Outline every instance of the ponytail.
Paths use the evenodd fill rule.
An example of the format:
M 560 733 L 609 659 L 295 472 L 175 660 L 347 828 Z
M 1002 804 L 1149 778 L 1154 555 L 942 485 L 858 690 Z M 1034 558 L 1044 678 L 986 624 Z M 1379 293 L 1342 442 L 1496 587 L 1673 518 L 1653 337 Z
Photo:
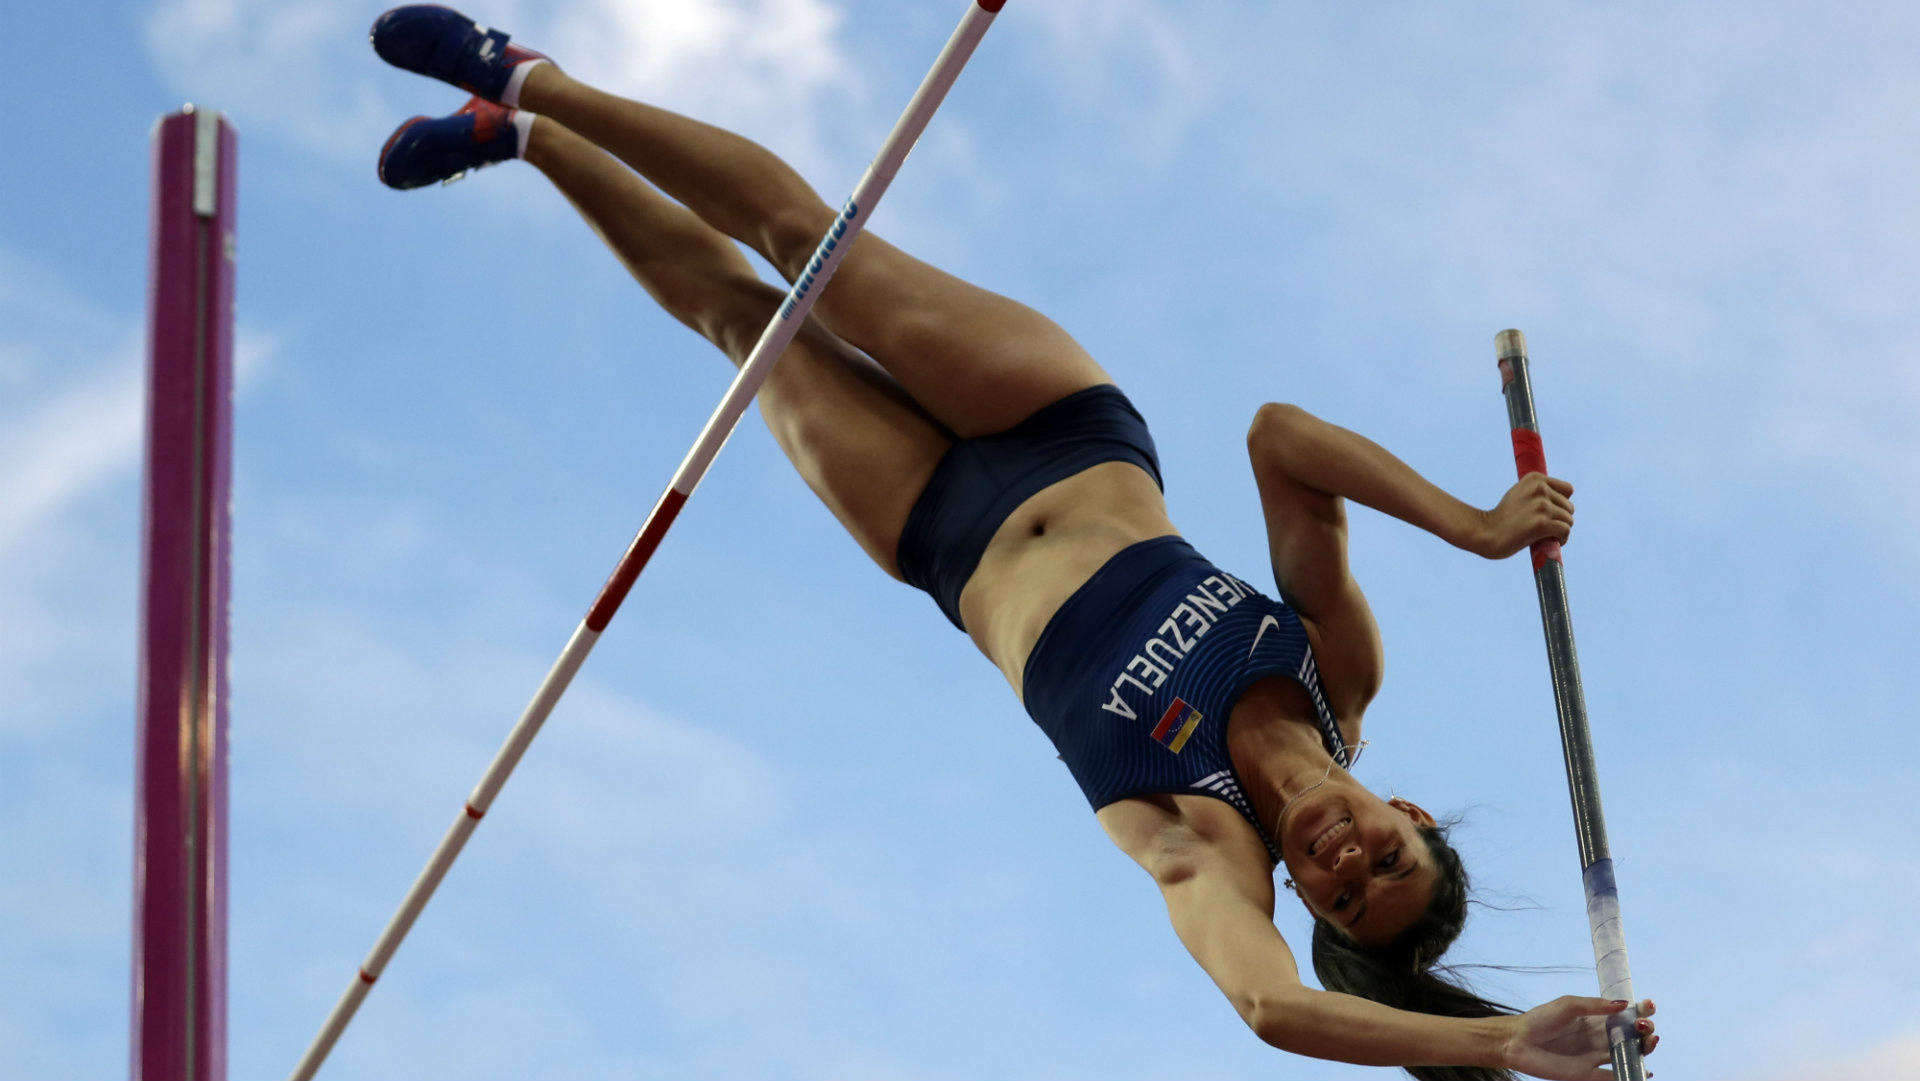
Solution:
M 1434 964 L 1459 935 L 1465 921 L 1468 879 L 1458 853 L 1448 843 L 1445 827 L 1422 827 L 1437 873 L 1432 897 L 1424 913 L 1393 942 L 1375 948 L 1358 944 L 1324 920 L 1316 919 L 1312 939 L 1312 962 L 1319 980 L 1327 990 L 1356 995 L 1397 1009 L 1449 1017 L 1486 1017 L 1512 1014 L 1518 1011 L 1474 994 Z M 1459 1066 L 1413 1066 L 1406 1069 L 1417 1081 L 1514 1081 L 1510 1070 Z

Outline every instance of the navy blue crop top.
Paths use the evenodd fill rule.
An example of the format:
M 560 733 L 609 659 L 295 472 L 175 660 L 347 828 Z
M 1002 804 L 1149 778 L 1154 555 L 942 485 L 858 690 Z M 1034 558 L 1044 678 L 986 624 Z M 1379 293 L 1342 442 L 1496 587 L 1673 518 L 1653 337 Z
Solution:
M 1255 680 L 1281 674 L 1300 682 L 1312 700 L 1323 741 L 1337 764 L 1351 766 L 1352 755 L 1324 698 L 1306 631 L 1294 612 L 1213 565 L 1177 535 L 1135 543 L 1114 556 L 1062 605 L 1040 636 L 1024 667 L 1024 697 L 1028 712 L 1050 738 L 1094 809 L 1133 796 L 1161 793 L 1203 794 L 1230 803 L 1252 824 L 1277 864 L 1278 846 L 1255 815 L 1227 750 L 1227 723 L 1235 702 Z

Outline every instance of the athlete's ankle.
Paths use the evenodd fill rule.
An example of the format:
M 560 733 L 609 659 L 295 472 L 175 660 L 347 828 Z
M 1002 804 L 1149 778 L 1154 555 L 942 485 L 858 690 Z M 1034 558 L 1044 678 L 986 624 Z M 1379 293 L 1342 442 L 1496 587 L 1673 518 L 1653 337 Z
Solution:
M 563 71 L 549 60 L 533 60 L 519 64 L 514 68 L 501 99 L 504 105 L 543 113 L 552 93 L 563 81 L 570 81 Z
M 524 109 L 515 110 L 512 122 L 515 129 L 516 147 L 516 157 L 526 160 L 533 145 L 534 122 L 539 118 L 534 112 Z
M 565 153 L 560 144 L 570 133 L 552 122 L 534 124 L 539 116 L 523 109 L 519 115 L 531 118 L 521 130 L 520 158 L 543 172 Z

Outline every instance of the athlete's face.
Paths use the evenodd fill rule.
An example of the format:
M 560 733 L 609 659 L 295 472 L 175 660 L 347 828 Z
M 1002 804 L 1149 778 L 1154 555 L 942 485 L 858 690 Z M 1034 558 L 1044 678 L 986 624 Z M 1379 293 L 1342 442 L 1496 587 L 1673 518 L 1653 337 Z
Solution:
M 1325 785 L 1296 799 L 1285 816 L 1280 841 L 1288 872 L 1308 909 L 1363 944 L 1387 943 L 1420 917 L 1430 901 L 1436 872 L 1427 844 L 1417 830 L 1435 824 L 1431 814 L 1404 799 L 1383 800 L 1349 778 L 1346 783 Z

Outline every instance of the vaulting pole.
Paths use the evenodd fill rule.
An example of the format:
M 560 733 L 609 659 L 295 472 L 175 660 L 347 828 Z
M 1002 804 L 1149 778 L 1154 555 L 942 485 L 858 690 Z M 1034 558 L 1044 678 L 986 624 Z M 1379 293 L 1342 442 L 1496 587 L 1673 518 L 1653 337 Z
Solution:
M 975 0 L 804 270 L 792 287 L 665 491 L 499 751 L 293 1073 L 290 1081 L 310 1081 L 325 1059 L 601 635 L 777 361 L 807 317 L 815 302 L 1006 0 Z
M 226 1074 L 227 742 L 226 666 L 229 565 L 236 134 L 218 112 L 190 107 L 161 119 L 155 129 L 149 279 L 148 387 L 142 537 L 142 573 L 135 801 L 134 921 L 130 1074 L 137 1081 L 224 1081 Z
M 1609 1017 L 1607 1024 L 1614 1075 L 1620 1081 L 1644 1081 L 1628 957 L 1572 629 L 1560 543 L 1544 539 L 1532 545 L 1532 561 L 1542 617 L 1580 855 L 1591 936 L 1602 997 L 1629 1002 L 1629 1007 Z M 1518 476 L 1547 472 L 1531 387 L 1525 335 L 1511 328 L 1496 335 L 1496 350 L 1507 407 Z

